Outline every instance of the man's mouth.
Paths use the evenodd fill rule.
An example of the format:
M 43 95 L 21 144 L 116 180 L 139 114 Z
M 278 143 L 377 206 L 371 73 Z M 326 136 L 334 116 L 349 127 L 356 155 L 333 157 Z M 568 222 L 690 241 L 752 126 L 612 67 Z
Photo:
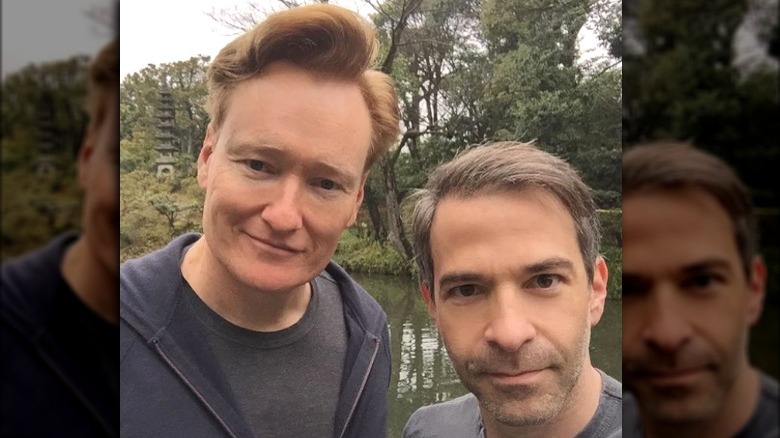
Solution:
M 491 380 L 502 385 L 520 385 L 533 383 L 539 379 L 546 368 L 539 368 L 541 369 L 527 370 L 499 370 L 487 372 L 484 374 Z
M 280 252 L 294 254 L 299 253 L 304 251 L 299 249 L 281 242 L 275 241 L 274 240 L 257 237 L 247 233 L 248 236 L 254 241 L 258 243 L 265 248 L 269 249 L 273 252 Z
M 675 369 L 645 369 L 638 372 L 638 377 L 646 381 L 655 386 L 680 386 L 693 384 L 705 375 L 707 368 L 703 367 L 690 367 Z

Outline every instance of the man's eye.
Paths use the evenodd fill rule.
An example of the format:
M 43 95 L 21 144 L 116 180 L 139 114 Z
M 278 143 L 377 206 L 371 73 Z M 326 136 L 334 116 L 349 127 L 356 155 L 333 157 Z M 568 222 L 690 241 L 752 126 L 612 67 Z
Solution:
M 713 287 L 721 280 L 714 275 L 708 274 L 702 274 L 691 275 L 684 282 L 685 286 L 690 288 L 703 289 L 708 289 Z
M 448 295 L 455 297 L 470 297 L 476 295 L 478 291 L 475 285 L 464 285 L 451 288 Z
M 533 278 L 532 283 L 532 287 L 536 288 L 547 289 L 555 286 L 560 280 L 560 276 L 553 274 L 542 274 Z
M 261 161 L 257 160 L 248 160 L 247 163 L 248 167 L 255 171 L 261 171 L 265 168 L 265 163 Z
M 320 181 L 320 187 L 326 190 L 331 190 L 335 188 L 336 186 L 335 182 L 331 180 L 325 179 L 324 179 Z

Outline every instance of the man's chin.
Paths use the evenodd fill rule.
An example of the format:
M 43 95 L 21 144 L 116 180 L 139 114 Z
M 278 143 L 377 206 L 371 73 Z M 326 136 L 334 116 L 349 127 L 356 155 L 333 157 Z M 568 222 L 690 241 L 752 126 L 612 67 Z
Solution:
M 477 396 L 483 409 L 497 421 L 503 424 L 514 427 L 544 424 L 554 418 L 560 411 L 561 405 L 552 401 L 548 394 L 540 394 L 537 390 L 526 387 L 516 388 L 509 394 L 504 387 L 498 392 L 484 392 Z
M 514 426 L 523 426 L 541 424 L 547 422 L 560 411 L 561 403 L 555 403 L 550 396 L 550 390 L 546 388 L 539 382 L 534 382 L 523 384 L 507 384 L 486 379 L 471 380 L 472 381 L 465 385 L 478 399 L 483 409 L 498 421 L 504 424 Z
M 298 271 L 293 271 L 265 265 L 252 269 L 246 268 L 244 275 L 240 275 L 243 283 L 256 290 L 268 293 L 284 293 L 289 292 L 309 282 L 317 274 L 311 274 Z
M 690 390 L 685 391 L 669 392 L 660 393 L 653 390 L 646 390 L 644 395 L 641 391 L 635 394 L 640 402 L 640 406 L 645 415 L 661 423 L 679 424 L 694 423 L 705 421 L 715 415 L 718 409 L 718 402 L 715 395 L 701 390 Z

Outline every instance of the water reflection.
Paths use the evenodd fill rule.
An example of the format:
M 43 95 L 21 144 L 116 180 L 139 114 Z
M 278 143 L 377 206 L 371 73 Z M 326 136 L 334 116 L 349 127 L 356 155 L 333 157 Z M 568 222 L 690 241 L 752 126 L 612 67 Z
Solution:
M 410 415 L 421 406 L 450 400 L 467 392 L 458 379 L 434 324 L 427 312 L 414 280 L 399 277 L 370 275 L 354 273 L 353 278 L 375 297 L 387 312 L 390 329 L 393 370 L 389 391 L 388 437 L 400 437 L 404 426 Z M 621 359 L 622 315 L 619 300 L 608 300 L 602 320 L 592 332 L 591 355 L 594 365 L 622 381 Z

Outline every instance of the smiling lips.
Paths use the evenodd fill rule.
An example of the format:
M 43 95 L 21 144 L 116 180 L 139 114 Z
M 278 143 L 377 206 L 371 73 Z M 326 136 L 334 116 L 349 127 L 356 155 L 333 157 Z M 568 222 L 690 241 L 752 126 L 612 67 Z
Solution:
M 270 250 L 270 252 L 290 255 L 300 253 L 304 251 L 290 246 L 283 243 L 267 239 L 259 238 L 247 233 L 246 233 L 254 242 L 258 243 L 262 246 L 267 250 Z

